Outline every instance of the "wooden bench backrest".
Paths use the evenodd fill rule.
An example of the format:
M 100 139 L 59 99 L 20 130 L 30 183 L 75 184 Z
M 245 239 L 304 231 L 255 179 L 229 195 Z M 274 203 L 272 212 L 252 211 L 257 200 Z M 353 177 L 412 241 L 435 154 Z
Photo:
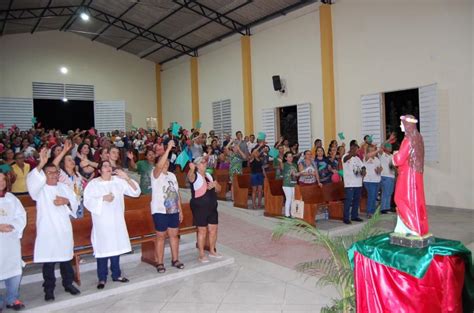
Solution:
M 214 172 L 214 179 L 218 181 L 229 181 L 229 170 L 227 169 L 215 169 Z
M 190 203 L 182 203 L 183 218 L 183 222 L 180 224 L 180 228 L 188 228 L 193 227 L 193 217 L 192 212 L 190 207 Z
M 324 198 L 326 202 L 336 201 L 340 201 L 344 199 L 345 197 L 344 186 L 343 182 L 338 182 L 340 183 L 336 183 L 324 184 L 322 190 L 323 190 Z
M 142 237 L 156 233 L 152 217 L 149 206 L 145 207 L 126 208 L 125 213 L 125 219 L 130 238 Z M 75 247 L 86 247 L 91 245 L 92 220 L 91 215 L 87 213 L 83 218 L 71 220 L 73 229 L 74 243 Z M 21 242 L 22 250 L 22 256 L 26 258 L 33 256 L 36 233 L 36 207 L 28 207 L 29 212 L 27 225 L 25 228 Z M 183 221 L 180 225 L 179 228 L 186 232 L 194 229 L 193 224 L 193 218 L 189 203 L 182 203 L 183 215 Z M 137 198 L 130 198 L 131 201 L 127 204 L 140 204 L 141 201 L 132 201 Z M 145 198 L 148 203 L 150 197 L 141 195 Z
M 19 195 L 21 196 L 17 196 L 17 197 L 20 201 L 24 207 L 30 206 L 34 206 L 36 205 L 36 201 L 35 201 L 28 195 Z
M 282 196 L 284 195 L 283 188 L 282 189 L 283 180 L 279 179 L 278 180 L 272 179 L 268 179 L 270 190 L 271 195 L 276 196 Z
M 266 173 L 266 177 L 270 180 L 275 180 L 275 172 L 273 171 L 268 171 L 267 169 Z
M 302 198 L 303 201 L 308 204 L 317 204 L 325 202 L 324 196 L 323 193 L 323 189 L 321 188 L 317 185 L 300 185 L 296 188 L 299 188 Z
M 36 236 L 36 223 L 35 221 L 31 222 L 29 221 L 26 226 L 23 232 L 23 235 L 21 241 L 21 245 L 22 255 L 28 257 L 34 256 L 33 255 Z
M 250 174 L 244 174 L 240 175 L 236 175 L 237 179 L 238 187 L 241 188 L 251 188 L 251 179 Z
M 71 220 L 73 229 L 74 244 L 76 247 L 83 246 L 90 246 L 91 244 L 92 219 L 90 215 L 86 216 L 83 217 L 83 218 Z
M 146 208 L 150 211 L 151 195 L 149 194 L 147 195 L 141 195 L 141 196 L 137 198 L 125 196 L 124 198 L 125 210 L 133 210 Z
M 125 213 L 125 219 L 130 239 L 131 238 L 140 237 L 145 235 L 152 234 L 155 232 L 150 211 L 146 210 L 126 210 Z

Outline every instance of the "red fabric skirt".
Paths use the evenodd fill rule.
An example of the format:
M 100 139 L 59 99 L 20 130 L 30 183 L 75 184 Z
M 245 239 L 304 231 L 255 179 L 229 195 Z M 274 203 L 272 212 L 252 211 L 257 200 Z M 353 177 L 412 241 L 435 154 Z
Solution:
M 442 313 L 463 312 L 462 299 L 462 291 L 464 282 L 465 264 L 463 259 L 458 256 L 442 256 L 436 255 L 423 278 L 419 279 L 396 269 L 378 263 L 355 251 L 354 264 L 354 275 L 356 294 L 357 312 L 370 313 L 390 312 L 405 313 Z

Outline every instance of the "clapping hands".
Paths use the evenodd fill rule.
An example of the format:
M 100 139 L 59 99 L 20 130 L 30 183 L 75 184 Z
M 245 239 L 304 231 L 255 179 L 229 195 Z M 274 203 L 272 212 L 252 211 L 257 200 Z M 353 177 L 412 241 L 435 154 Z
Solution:
M 214 181 L 210 182 L 208 182 L 207 185 L 207 190 L 210 190 L 216 187 L 216 182 Z
M 53 200 L 54 205 L 59 206 L 66 205 L 70 202 L 69 201 L 67 198 L 63 197 L 57 195 L 54 201 Z
M 114 196 L 112 192 L 107 193 L 109 194 L 103 196 L 103 201 L 110 202 L 112 202 L 114 200 Z

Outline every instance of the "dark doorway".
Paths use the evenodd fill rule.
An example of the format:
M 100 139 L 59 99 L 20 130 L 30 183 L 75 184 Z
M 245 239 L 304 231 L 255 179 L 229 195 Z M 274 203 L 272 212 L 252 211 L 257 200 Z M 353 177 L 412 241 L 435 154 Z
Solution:
M 400 128 L 400 116 L 410 114 L 419 119 L 419 92 L 417 87 L 416 89 L 412 89 L 390 92 L 384 94 L 385 100 L 385 133 L 387 138 L 393 131 L 397 136 L 397 143 L 394 143 L 393 150 L 398 150 L 400 144 L 403 139 L 404 135 Z M 417 126 L 419 130 L 419 122 Z
M 280 136 L 282 136 L 289 141 L 290 145 L 294 143 L 298 142 L 297 121 L 297 106 L 290 106 L 282 107 L 278 109 L 279 115 Z
M 41 127 L 48 129 L 60 129 L 63 133 L 77 128 L 82 129 L 89 129 L 94 126 L 94 101 L 69 100 L 68 102 L 64 102 L 61 100 L 39 99 L 33 99 L 34 109 L 34 115 L 39 123 L 41 123 Z

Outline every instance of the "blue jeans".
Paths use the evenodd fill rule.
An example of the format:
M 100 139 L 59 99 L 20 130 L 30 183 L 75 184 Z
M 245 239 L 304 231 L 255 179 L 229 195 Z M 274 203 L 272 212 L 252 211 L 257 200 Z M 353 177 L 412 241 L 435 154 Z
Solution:
M 371 215 L 375 213 L 376 207 L 376 199 L 380 184 L 379 183 L 371 182 L 364 182 L 364 186 L 366 190 L 368 195 L 367 204 L 367 214 Z
M 361 191 L 362 187 L 347 187 L 349 188 L 344 188 L 345 192 L 344 211 L 343 217 L 344 221 L 350 221 L 350 219 L 355 219 L 359 217 L 358 212 L 360 204 Z
M 120 260 L 120 256 L 113 256 L 111 257 L 97 258 L 97 268 L 98 280 L 101 281 L 105 282 L 107 281 L 108 271 L 108 262 L 109 258 L 111 263 L 110 267 L 112 274 L 112 278 L 113 280 L 117 279 L 121 276 L 121 272 L 119 260 Z
M 382 176 L 381 178 L 381 182 L 380 186 L 382 190 L 381 207 L 381 211 L 391 210 L 391 199 L 394 189 L 395 182 L 395 178 Z
M 23 275 L 16 275 L 18 276 L 11 277 L 5 280 L 4 279 L 6 290 L 6 297 L 5 301 L 7 305 L 9 305 L 13 304 L 15 300 L 19 299 L 19 288 L 22 276 Z M 0 294 L 0 311 L 4 306 L 4 300 L 2 294 Z

